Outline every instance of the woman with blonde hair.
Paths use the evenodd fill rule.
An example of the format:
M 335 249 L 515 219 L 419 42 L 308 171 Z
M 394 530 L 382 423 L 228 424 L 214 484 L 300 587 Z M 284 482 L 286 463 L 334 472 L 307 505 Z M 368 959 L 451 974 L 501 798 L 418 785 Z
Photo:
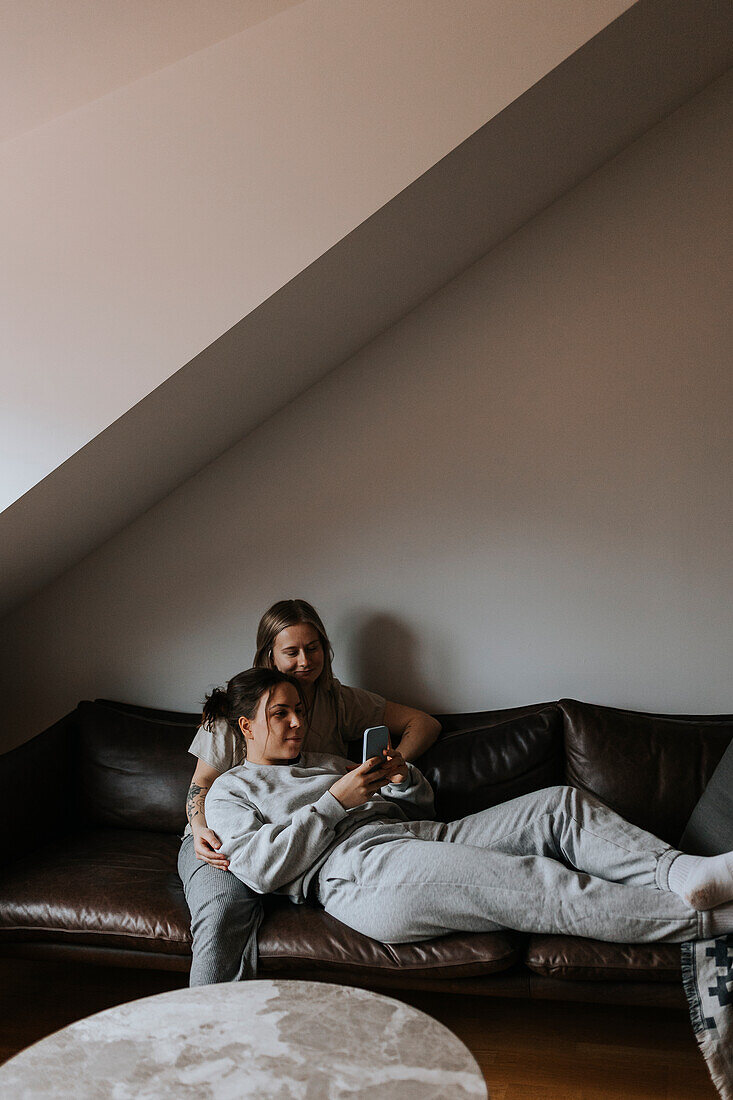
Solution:
M 205 800 L 212 783 L 220 775 L 245 762 L 247 741 L 237 735 L 223 715 L 218 716 L 209 708 L 189 750 L 198 759 L 185 805 L 188 821 L 177 864 L 192 918 L 193 954 L 190 983 L 194 985 L 245 979 L 257 972 L 257 933 L 263 914 L 262 897 L 229 872 L 227 857 L 220 852 L 221 841 L 206 821 Z M 302 598 L 278 601 L 265 612 L 258 626 L 254 667 L 276 670 L 292 677 L 301 692 L 304 710 L 304 747 L 307 751 L 346 758 L 348 742 L 361 739 L 365 727 L 386 724 L 405 761 L 415 760 L 435 741 L 441 729 L 438 721 L 422 711 L 392 702 L 370 691 L 343 685 L 332 675 L 333 650 L 322 621 L 315 608 Z

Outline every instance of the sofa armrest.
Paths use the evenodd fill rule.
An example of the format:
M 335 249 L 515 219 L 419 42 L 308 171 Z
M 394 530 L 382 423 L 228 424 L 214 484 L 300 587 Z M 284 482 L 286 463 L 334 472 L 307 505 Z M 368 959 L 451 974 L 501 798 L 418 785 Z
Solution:
M 0 848 L 0 865 L 8 863 L 75 826 L 78 818 L 78 799 L 75 776 L 76 742 L 74 716 L 72 712 L 53 726 L 25 743 L 0 756 L 0 782 L 6 819 L 10 827 Z

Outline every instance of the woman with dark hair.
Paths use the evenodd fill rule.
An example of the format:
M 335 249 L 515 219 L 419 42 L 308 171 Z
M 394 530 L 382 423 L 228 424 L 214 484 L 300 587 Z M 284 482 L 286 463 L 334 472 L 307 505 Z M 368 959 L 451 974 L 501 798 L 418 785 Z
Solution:
M 228 861 L 221 851 L 220 839 L 207 823 L 205 800 L 215 778 L 245 761 L 245 741 L 222 713 L 224 692 L 209 696 L 201 725 L 188 751 L 198 758 L 186 804 L 188 824 L 177 863 L 192 918 L 193 952 L 190 985 L 243 979 L 256 973 L 256 935 L 263 913 L 261 898 L 228 871 Z M 307 725 L 305 749 L 345 758 L 349 741 L 360 740 L 365 727 L 386 724 L 406 760 L 415 760 L 434 742 L 440 731 L 440 723 L 424 712 L 388 701 L 372 692 L 343 685 L 333 676 L 331 665 L 333 651 L 322 621 L 314 607 L 303 599 L 278 601 L 264 613 L 257 631 L 255 666 L 265 671 L 278 671 L 292 676 L 301 693 Z
M 537 791 L 450 823 L 434 822 L 432 789 L 418 770 L 396 748 L 354 767 L 341 757 L 305 751 L 306 719 L 298 681 L 275 670 L 251 669 L 234 678 L 217 709 L 247 745 L 245 762 L 215 780 L 206 802 L 210 821 L 218 833 L 234 874 L 255 891 L 282 894 L 297 904 L 312 899 L 345 925 L 383 942 L 408 942 L 457 931 L 489 931 L 505 927 L 526 932 L 580 936 L 621 943 L 684 942 L 733 932 L 733 856 L 689 857 L 635 826 L 580 790 L 564 786 Z

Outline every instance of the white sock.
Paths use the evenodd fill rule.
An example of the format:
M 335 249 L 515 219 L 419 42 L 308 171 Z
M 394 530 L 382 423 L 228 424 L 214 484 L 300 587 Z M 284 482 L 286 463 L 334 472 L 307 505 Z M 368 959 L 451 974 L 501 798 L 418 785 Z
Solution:
M 670 889 L 681 897 L 695 910 L 711 910 L 720 907 L 733 900 L 733 851 L 718 856 L 704 857 L 681 854 L 672 863 L 669 870 L 668 881 Z
M 709 923 L 710 933 L 712 937 L 726 935 L 733 933 L 733 903 L 726 903 L 708 912 L 707 919 Z

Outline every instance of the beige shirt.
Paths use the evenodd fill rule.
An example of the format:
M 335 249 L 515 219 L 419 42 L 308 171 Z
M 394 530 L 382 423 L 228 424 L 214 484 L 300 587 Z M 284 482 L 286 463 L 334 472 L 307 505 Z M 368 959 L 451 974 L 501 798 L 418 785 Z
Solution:
M 302 746 L 304 751 L 328 754 L 343 757 L 347 754 L 345 742 L 361 738 L 366 727 L 382 724 L 386 702 L 380 695 L 362 689 L 345 686 L 334 678 L 331 689 L 317 689 L 308 731 Z M 221 774 L 244 763 L 246 756 L 244 737 L 234 732 L 224 719 L 218 719 L 212 731 L 200 726 L 188 751 Z M 192 833 L 189 824 L 184 835 Z

